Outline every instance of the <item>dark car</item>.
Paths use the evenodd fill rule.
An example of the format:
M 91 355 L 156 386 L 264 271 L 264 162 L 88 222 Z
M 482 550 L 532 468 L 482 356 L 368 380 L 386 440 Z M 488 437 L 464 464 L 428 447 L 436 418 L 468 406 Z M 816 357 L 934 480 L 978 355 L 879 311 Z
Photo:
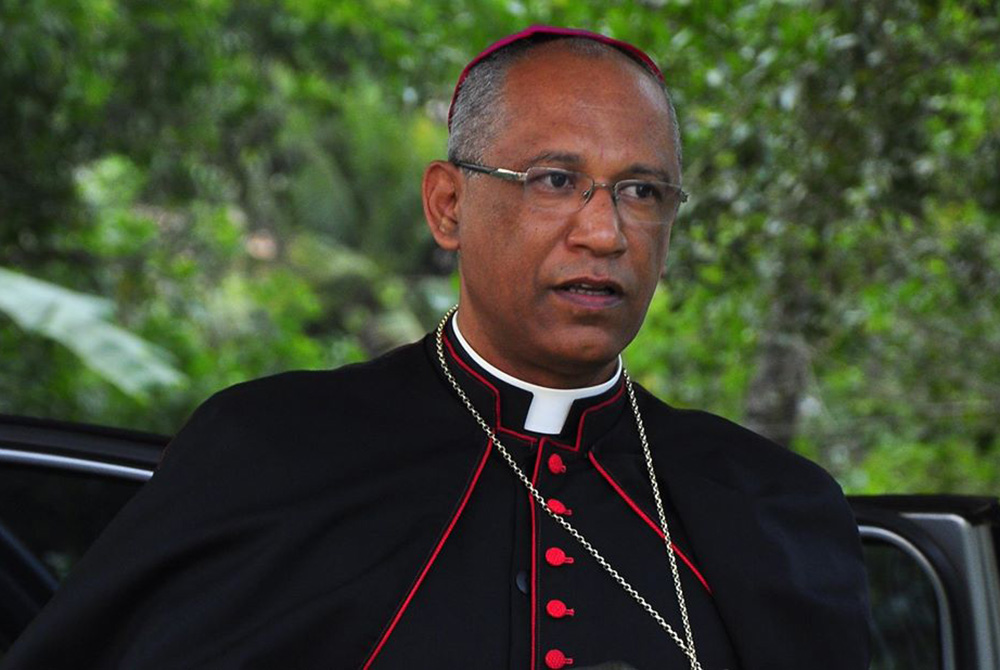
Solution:
M 851 498 L 862 537 L 872 597 L 873 670 L 997 670 L 1000 666 L 1000 505 L 995 497 L 923 495 L 919 496 L 857 496 Z M 151 475 L 169 438 L 157 435 L 0 415 L 0 653 L 7 649 L 53 593 L 62 578 L 109 521 Z

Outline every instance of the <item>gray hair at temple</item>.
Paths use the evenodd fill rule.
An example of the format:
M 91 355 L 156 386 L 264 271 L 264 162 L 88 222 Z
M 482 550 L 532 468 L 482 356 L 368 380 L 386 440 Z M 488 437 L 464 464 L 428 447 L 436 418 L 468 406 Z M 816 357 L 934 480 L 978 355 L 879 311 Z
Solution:
M 494 53 L 470 70 L 454 102 L 448 142 L 448 160 L 453 161 L 483 162 L 488 147 L 496 138 L 508 113 L 503 102 L 503 90 L 507 74 L 512 66 L 523 59 L 538 46 L 558 40 L 575 53 L 596 58 L 616 54 L 628 58 L 660 87 L 667 101 L 679 164 L 682 158 L 681 138 L 675 109 L 667 86 L 625 52 L 614 47 L 586 38 L 541 35 L 516 42 Z

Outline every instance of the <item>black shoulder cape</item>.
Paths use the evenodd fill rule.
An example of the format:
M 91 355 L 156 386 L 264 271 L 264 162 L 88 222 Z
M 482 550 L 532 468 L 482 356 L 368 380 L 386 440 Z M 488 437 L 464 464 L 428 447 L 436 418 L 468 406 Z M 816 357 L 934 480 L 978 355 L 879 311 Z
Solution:
M 287 373 L 226 388 L 203 404 L 171 443 L 157 472 L 100 537 L 53 599 L 5 658 L 3 669 L 116 668 L 382 668 L 409 667 L 546 668 L 558 650 L 579 668 L 614 659 L 637 667 L 687 667 L 672 641 L 527 496 L 437 369 L 431 337 L 372 361 L 331 371 Z M 692 565 L 681 567 L 706 657 L 725 661 L 734 652 L 743 670 L 863 670 L 868 664 L 866 582 L 855 522 L 838 486 L 821 468 L 713 414 L 673 409 L 636 387 L 677 544 Z M 503 415 L 517 403 L 499 400 L 506 393 L 450 352 L 450 363 L 474 400 L 539 484 L 572 502 L 587 536 L 673 616 L 676 608 L 662 544 L 642 517 L 656 518 L 632 417 L 619 388 L 577 412 L 571 434 L 552 440 L 505 429 Z M 553 546 L 575 557 L 569 569 L 546 562 Z M 554 598 L 576 609 L 575 616 L 553 617 L 547 609 Z M 549 471 L 553 453 L 569 472 Z

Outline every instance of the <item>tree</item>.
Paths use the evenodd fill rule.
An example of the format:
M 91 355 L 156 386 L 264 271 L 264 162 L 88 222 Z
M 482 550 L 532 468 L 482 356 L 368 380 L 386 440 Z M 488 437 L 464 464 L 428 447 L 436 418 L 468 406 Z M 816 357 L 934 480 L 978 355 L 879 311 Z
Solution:
M 453 260 L 439 256 L 423 229 L 418 187 L 423 164 L 444 154 L 444 117 L 454 78 L 467 60 L 492 39 L 532 23 L 576 24 L 643 45 L 664 69 L 678 108 L 685 142 L 685 183 L 693 195 L 675 228 L 669 269 L 628 361 L 635 377 L 674 404 L 703 407 L 745 422 L 824 463 L 852 490 L 989 490 L 1000 482 L 1000 440 L 994 419 L 1000 399 L 1000 305 L 996 299 L 1000 261 L 1000 20 L 995 2 L 910 0 L 719 3 L 577 3 L 453 0 L 423 3 L 188 0 L 165 7 L 145 0 L 8 1 L 0 5 L 0 113 L 7 122 L 0 131 L 0 267 L 112 301 L 113 323 L 169 352 L 185 382 L 148 392 L 157 414 L 81 366 L 70 352 L 0 316 L 0 342 L 17 357 L 0 356 L 0 409 L 173 430 L 198 401 L 225 384 L 286 368 L 331 366 L 360 359 L 423 333 L 454 297 Z

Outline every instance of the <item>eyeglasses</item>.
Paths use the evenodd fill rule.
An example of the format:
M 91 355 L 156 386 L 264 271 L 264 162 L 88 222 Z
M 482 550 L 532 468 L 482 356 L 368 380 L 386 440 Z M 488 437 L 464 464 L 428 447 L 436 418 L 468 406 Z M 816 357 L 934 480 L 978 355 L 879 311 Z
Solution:
M 524 187 L 524 199 L 531 208 L 561 216 L 571 215 L 581 210 L 589 201 L 597 188 L 608 188 L 620 216 L 626 221 L 639 224 L 666 224 L 674 218 L 681 203 L 687 201 L 689 195 L 678 185 L 658 180 L 627 179 L 610 184 L 597 182 L 590 176 L 584 173 L 551 167 L 532 167 L 522 172 L 458 161 L 453 161 L 456 166 L 508 181 L 521 182 Z

